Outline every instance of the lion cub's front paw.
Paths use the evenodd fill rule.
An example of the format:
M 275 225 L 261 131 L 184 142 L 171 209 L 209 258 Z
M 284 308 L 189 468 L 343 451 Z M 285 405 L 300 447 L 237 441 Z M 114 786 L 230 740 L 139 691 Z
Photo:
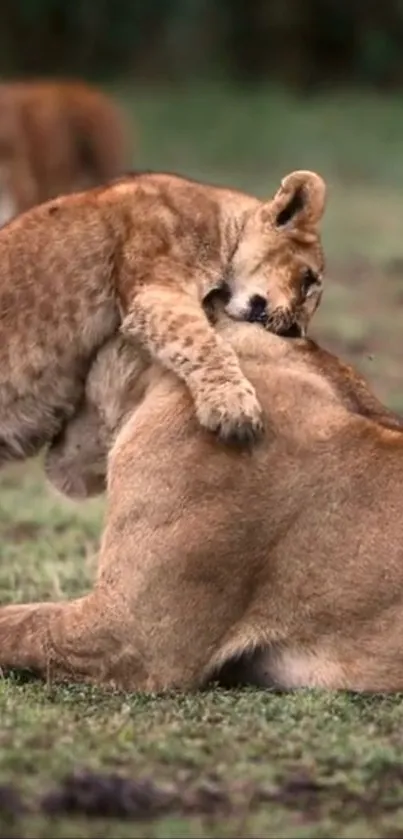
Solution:
M 229 384 L 214 391 L 198 395 L 196 399 L 196 410 L 198 419 L 201 425 L 210 430 L 218 433 L 219 437 L 226 442 L 250 443 L 259 438 L 263 433 L 263 425 L 262 410 L 252 386 L 241 388 Z

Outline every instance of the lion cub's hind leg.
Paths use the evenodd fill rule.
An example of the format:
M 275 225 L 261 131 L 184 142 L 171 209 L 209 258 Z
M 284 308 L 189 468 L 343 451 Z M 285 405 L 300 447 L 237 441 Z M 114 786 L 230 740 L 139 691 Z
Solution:
M 49 447 L 46 452 L 44 462 L 45 475 L 52 486 L 63 495 L 77 500 L 87 498 L 101 494 L 106 490 L 106 481 L 108 446 L 108 441 L 104 424 L 98 411 L 88 403 L 84 403 L 74 418 L 65 425 L 62 431 Z
M 136 410 L 144 396 L 153 373 L 149 357 L 133 344 L 128 343 L 122 336 L 114 336 L 99 352 L 87 376 L 85 394 L 73 418 L 68 421 L 46 451 L 44 465 L 46 477 L 53 487 L 62 494 L 74 499 L 81 499 L 101 494 L 106 490 L 108 453 L 120 429 L 129 415 Z
M 145 285 L 137 294 L 122 324 L 122 332 L 129 340 L 137 339 L 146 347 L 151 356 L 177 375 L 188 387 L 193 398 L 197 417 L 203 427 L 218 434 L 223 440 L 247 443 L 259 438 L 263 432 L 262 410 L 253 386 L 243 374 L 235 351 L 214 330 L 205 316 L 196 293 L 192 295 L 180 289 L 181 284 L 186 288 L 186 279 L 181 278 L 176 266 L 172 266 L 172 271 L 180 290 L 157 280 Z M 154 267 L 155 274 L 158 278 L 158 263 Z

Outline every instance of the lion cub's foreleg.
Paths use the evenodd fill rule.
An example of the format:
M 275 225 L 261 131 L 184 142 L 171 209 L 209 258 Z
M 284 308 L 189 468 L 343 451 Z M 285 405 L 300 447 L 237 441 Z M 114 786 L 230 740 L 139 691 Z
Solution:
M 205 428 L 219 433 L 221 439 L 246 441 L 252 440 L 262 432 L 262 413 L 254 388 L 242 373 L 235 352 L 214 330 L 210 325 L 195 291 L 178 290 L 177 283 L 171 285 L 154 283 L 145 285 L 135 296 L 128 314 L 123 320 L 122 329 L 124 336 L 138 338 L 154 358 L 177 374 L 187 385 L 194 399 L 197 417 Z
M 102 494 L 106 489 L 107 460 L 109 448 L 108 439 L 101 415 L 92 404 L 84 402 L 79 409 L 76 416 L 71 419 L 64 427 L 62 431 L 45 452 L 44 463 L 45 474 L 50 484 L 62 494 L 73 499 L 83 499 Z

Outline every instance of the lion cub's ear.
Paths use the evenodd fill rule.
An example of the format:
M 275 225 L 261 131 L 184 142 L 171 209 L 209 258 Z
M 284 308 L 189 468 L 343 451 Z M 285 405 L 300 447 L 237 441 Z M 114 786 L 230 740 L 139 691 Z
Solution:
M 273 226 L 290 230 L 303 229 L 307 231 L 317 227 L 323 215 L 326 201 L 326 184 L 322 177 L 313 172 L 300 170 L 290 173 L 282 181 L 279 189 L 272 200 L 265 205 L 264 216 Z

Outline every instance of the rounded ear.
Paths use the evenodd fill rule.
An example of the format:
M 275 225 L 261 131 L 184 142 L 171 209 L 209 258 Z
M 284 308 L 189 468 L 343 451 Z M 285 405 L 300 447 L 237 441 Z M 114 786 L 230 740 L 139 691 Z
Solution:
M 318 225 L 323 215 L 326 202 L 326 184 L 321 176 L 311 171 L 298 170 L 288 174 L 281 182 L 281 186 L 270 203 L 266 204 L 271 223 L 276 227 L 281 228 L 291 227 L 312 228 Z

